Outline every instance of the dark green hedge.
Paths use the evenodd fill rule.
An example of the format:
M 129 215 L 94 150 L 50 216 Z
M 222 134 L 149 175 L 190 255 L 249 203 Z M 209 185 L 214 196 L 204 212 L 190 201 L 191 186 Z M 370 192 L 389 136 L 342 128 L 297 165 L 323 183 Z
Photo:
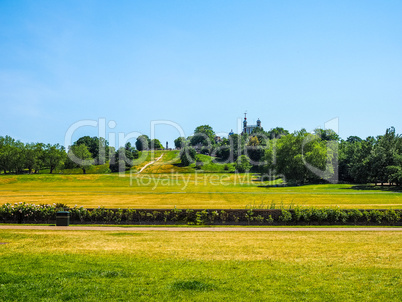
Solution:
M 362 210 L 354 209 L 350 210 L 334 208 L 297 207 L 293 209 L 274 209 L 270 210 L 252 209 L 211 209 L 205 210 L 195 209 L 109 209 L 101 207 L 90 209 L 79 207 L 70 208 L 62 204 L 40 205 L 22 203 L 6 204 L 0 206 L 0 222 L 7 223 L 55 223 L 57 210 L 66 210 L 70 212 L 70 223 L 136 224 L 162 224 L 221 225 L 225 224 L 238 225 L 361 225 L 402 225 L 402 210 Z

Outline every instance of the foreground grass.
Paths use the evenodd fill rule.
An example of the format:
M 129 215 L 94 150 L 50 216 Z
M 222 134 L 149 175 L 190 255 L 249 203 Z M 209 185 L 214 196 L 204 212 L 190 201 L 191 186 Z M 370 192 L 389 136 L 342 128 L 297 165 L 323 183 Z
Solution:
M 248 301 L 274 300 L 279 301 L 309 301 L 313 300 L 330 301 L 400 301 L 402 264 L 402 237 L 397 232 L 330 233 L 314 232 L 256 233 L 238 232 L 234 233 L 172 232 L 125 232 L 0 230 L 0 241 L 9 243 L 0 246 L 2 265 L 0 272 L 0 297 L 5 301 L 63 301 L 67 300 L 94 301 Z
M 195 173 L 137 174 L 133 172 L 121 176 L 117 174 L 67 175 L 0 175 L 0 204 L 22 202 L 41 204 L 64 203 L 70 206 L 96 207 L 101 206 L 117 208 L 172 208 L 176 206 L 180 208 L 244 208 L 248 205 L 259 205 L 263 207 L 297 205 L 324 207 L 338 206 L 342 208 L 357 208 L 364 209 L 387 208 L 402 208 L 402 196 L 401 192 L 384 191 L 350 185 L 313 185 L 294 187 L 275 187 L 279 182 L 259 181 L 258 176 L 252 174 L 218 173 Z M 159 168 L 152 165 L 145 170 Z

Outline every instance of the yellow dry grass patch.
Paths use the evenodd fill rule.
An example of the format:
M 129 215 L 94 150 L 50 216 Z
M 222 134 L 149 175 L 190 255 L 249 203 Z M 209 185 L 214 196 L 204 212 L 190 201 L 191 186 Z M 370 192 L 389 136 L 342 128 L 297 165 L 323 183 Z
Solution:
M 123 254 L 140 258 L 163 259 L 217 260 L 264 260 L 291 263 L 298 263 L 348 265 L 353 264 L 360 267 L 402 268 L 402 236 L 397 232 L 226 232 L 174 232 L 162 231 L 154 232 L 150 231 L 130 232 L 88 231 L 45 231 L 23 230 L 1 230 L 0 235 L 0 241 L 6 241 L 10 243 L 0 247 L 0 255 L 2 251 L 33 254 L 45 251 L 54 254 L 61 254 L 65 253 L 98 255 L 107 254 Z
M 0 204 L 22 202 L 41 204 L 64 203 L 70 206 L 96 207 L 101 206 L 113 208 L 172 208 L 176 206 L 180 208 L 244 208 L 251 204 L 269 207 L 274 203 L 276 207 L 292 205 L 326 207 L 339 206 L 343 208 L 402 208 L 402 194 L 397 192 L 388 192 L 377 190 L 355 190 L 352 185 L 315 185 L 295 187 L 268 187 L 268 182 L 259 182 L 256 175 L 248 174 L 187 173 L 143 174 L 128 173 L 124 175 L 114 174 L 71 175 L 36 175 L 0 176 Z

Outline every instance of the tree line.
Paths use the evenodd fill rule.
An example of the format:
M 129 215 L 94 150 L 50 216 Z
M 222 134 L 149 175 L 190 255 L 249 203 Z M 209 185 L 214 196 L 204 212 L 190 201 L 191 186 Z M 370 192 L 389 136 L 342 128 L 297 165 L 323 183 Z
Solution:
M 313 133 L 309 133 L 304 129 L 290 133 L 286 130 L 279 127 L 266 131 L 261 128 L 255 128 L 251 135 L 245 134 L 233 134 L 226 138 L 218 138 L 210 125 L 203 125 L 195 128 L 194 135 L 186 138 L 180 137 L 175 140 L 175 147 L 181 149 L 181 163 L 185 166 L 197 161 L 197 153 L 207 154 L 215 157 L 216 163 L 223 163 L 234 164 L 237 171 L 242 172 L 250 171 L 260 173 L 264 176 L 279 177 L 285 178 L 288 184 L 295 184 L 318 183 L 324 180 L 332 182 L 367 183 L 394 183 L 398 185 L 402 185 L 402 136 L 396 133 L 393 127 L 387 129 L 384 135 L 362 139 L 356 136 L 352 136 L 343 141 L 333 130 L 316 129 Z
M 86 136 L 80 138 L 65 150 L 64 146 L 57 144 L 31 143 L 24 143 L 9 136 L 4 137 L 0 136 L 0 169 L 4 174 L 11 173 L 15 174 L 30 173 L 39 173 L 40 170 L 48 169 L 51 175 L 56 169 L 68 169 L 81 168 L 84 175 L 92 165 L 103 165 L 109 163 L 109 168 L 112 172 L 123 171 L 131 168 L 134 160 L 139 157 L 139 151 L 154 149 L 163 149 L 162 145 L 158 139 L 150 140 L 145 134 L 137 138 L 136 145 L 137 150 L 128 142 L 117 150 L 113 147 L 111 147 L 106 139 L 102 138 Z
M 215 162 L 220 163 L 233 164 L 238 172 L 255 172 L 272 178 L 281 177 L 289 184 L 319 183 L 323 181 L 357 183 L 389 183 L 402 184 L 402 136 L 396 133 L 393 127 L 387 129 L 384 135 L 362 139 L 356 136 L 351 136 L 344 140 L 331 130 L 316 129 L 312 134 L 303 129 L 292 133 L 279 127 L 266 131 L 262 128 L 256 128 L 251 135 L 243 134 L 233 134 L 226 138 L 218 138 L 210 125 L 203 125 L 196 128 L 193 135 L 187 138 L 179 137 L 174 141 L 175 147 L 181 149 L 180 157 L 182 165 L 186 166 L 197 161 L 197 153 L 207 154 L 213 157 Z M 103 138 L 83 136 L 66 149 L 58 144 L 23 143 L 8 136 L 0 137 L 0 170 L 4 173 L 36 173 L 47 168 L 51 174 L 57 169 L 67 169 L 80 168 L 85 174 L 90 166 L 108 164 L 110 171 L 114 172 L 127 170 L 131 168 L 135 159 L 139 159 L 140 151 L 164 148 L 158 139 L 151 140 L 148 136 L 142 135 L 137 138 L 134 148 L 130 142 L 116 150 Z

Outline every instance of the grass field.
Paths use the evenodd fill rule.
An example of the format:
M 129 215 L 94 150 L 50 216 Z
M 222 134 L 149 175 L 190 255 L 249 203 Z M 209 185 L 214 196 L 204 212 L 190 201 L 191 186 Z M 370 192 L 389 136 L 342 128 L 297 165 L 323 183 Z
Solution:
M 402 192 L 387 191 L 377 187 L 363 187 L 348 185 L 311 185 L 295 187 L 279 187 L 281 180 L 271 181 L 259 181 L 259 175 L 227 173 L 234 169 L 232 165 L 227 165 L 229 170 L 224 173 L 225 165 L 213 163 L 210 156 L 198 155 L 199 160 L 203 162 L 201 169 L 196 169 L 194 164 L 188 167 L 180 167 L 179 162 L 179 151 L 156 151 L 154 152 L 143 152 L 131 170 L 122 175 L 116 174 L 78 174 L 81 170 L 67 171 L 63 174 L 15 175 L 0 175 L 0 204 L 7 203 L 24 202 L 40 204 L 63 203 L 72 206 L 96 207 L 100 206 L 116 208 L 171 208 L 175 206 L 179 208 L 244 208 L 250 205 L 262 205 L 266 207 L 276 206 L 303 205 L 322 207 L 338 206 L 342 208 L 358 208 L 363 209 L 374 208 L 402 208 Z M 104 165 L 92 167 L 94 173 L 103 171 L 108 168 Z M 139 174 L 141 168 L 154 161 Z M 159 162 L 154 160 L 161 156 Z
M 0 243 L 0 253 L 3 263 L 0 272 L 0 295 L 2 301 L 223 301 L 313 301 L 399 301 L 402 294 L 402 238 L 398 232 L 269 232 L 223 232 L 131 232 L 0 230 Z
M 219 173 L 175 173 L 163 174 L 135 173 L 127 174 L 123 178 L 116 174 L 66 175 L 0 175 L 0 204 L 6 203 L 25 202 L 40 204 L 53 203 L 63 203 L 74 206 L 96 207 L 100 206 L 122 208 L 130 207 L 137 208 L 172 208 L 176 206 L 180 208 L 244 208 L 248 205 L 263 203 L 266 207 L 275 204 L 277 208 L 282 205 L 305 205 L 321 207 L 338 206 L 342 208 L 402 208 L 402 194 L 398 192 L 363 189 L 349 185 L 311 185 L 295 187 L 274 187 L 272 182 L 260 182 L 257 177 L 251 174 Z

